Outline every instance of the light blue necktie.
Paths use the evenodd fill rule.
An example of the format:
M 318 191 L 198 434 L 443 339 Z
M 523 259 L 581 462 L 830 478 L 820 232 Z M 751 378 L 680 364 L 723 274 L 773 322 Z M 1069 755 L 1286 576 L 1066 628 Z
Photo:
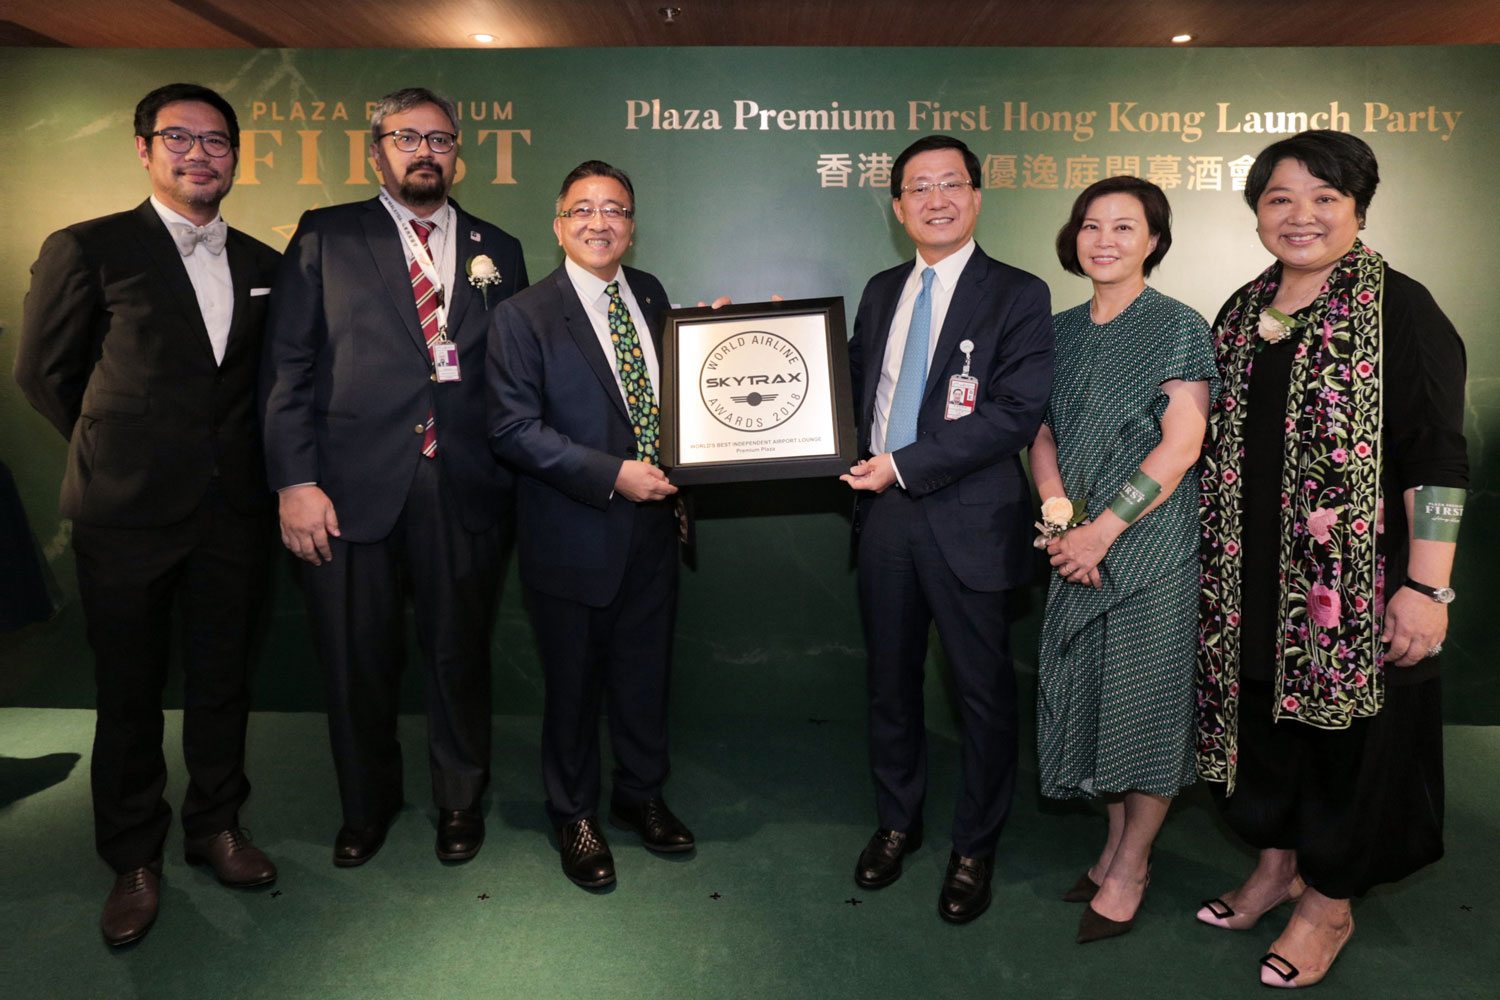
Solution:
M 926 267 L 921 274 L 922 288 L 915 302 L 903 353 L 902 361 L 887 423 L 885 450 L 890 453 L 916 441 L 917 419 L 925 389 L 927 373 L 931 318 L 931 287 L 936 274 L 932 267 Z

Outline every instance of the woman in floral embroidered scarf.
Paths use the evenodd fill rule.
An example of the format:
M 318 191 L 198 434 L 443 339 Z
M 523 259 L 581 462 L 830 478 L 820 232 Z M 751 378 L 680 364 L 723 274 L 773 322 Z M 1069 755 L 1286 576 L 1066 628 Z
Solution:
M 1198 463 L 1217 376 L 1207 322 L 1193 309 L 1150 288 L 1145 279 L 1171 246 L 1171 209 L 1160 187 L 1139 178 L 1116 175 L 1083 190 L 1056 242 L 1063 269 L 1091 279 L 1092 299 L 1055 316 L 1056 366 L 1049 405 L 1028 458 L 1049 522 L 1060 504 L 1063 526 L 1084 513 L 1090 520 L 1067 529 L 1042 527 L 1056 575 L 1051 583 L 1039 649 L 1037 712 L 1041 792 L 1049 798 L 1103 798 L 1108 819 L 1108 834 L 1097 860 L 1062 898 L 1086 904 L 1077 933 L 1081 944 L 1129 932 L 1145 891 L 1152 844 L 1174 796 L 1194 780 L 1192 695 L 1195 659 Z
M 1262 150 L 1247 176 L 1245 199 L 1256 212 L 1258 236 L 1277 261 L 1228 300 L 1213 326 L 1224 390 L 1212 412 L 1202 480 L 1203 557 L 1198 695 L 1198 764 L 1231 828 L 1261 853 L 1247 882 L 1204 905 L 1197 918 L 1215 927 L 1243 931 L 1280 903 L 1297 901 L 1290 920 L 1261 963 L 1260 980 L 1270 986 L 1306 986 L 1321 980 L 1354 929 L 1350 899 L 1415 871 L 1442 856 L 1441 716 L 1436 655 L 1447 631 L 1448 586 L 1468 469 L 1462 427 L 1465 351 L 1454 329 L 1423 286 L 1392 268 L 1357 238 L 1379 179 L 1376 158 L 1364 141 L 1342 132 L 1303 131 Z

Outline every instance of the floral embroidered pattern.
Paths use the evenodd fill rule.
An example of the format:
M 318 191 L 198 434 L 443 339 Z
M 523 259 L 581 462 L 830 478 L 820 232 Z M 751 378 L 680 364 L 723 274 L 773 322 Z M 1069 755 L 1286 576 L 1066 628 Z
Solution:
M 1381 299 L 1385 270 L 1381 256 L 1357 242 L 1334 269 L 1315 303 L 1289 333 L 1303 338 L 1293 359 L 1285 420 L 1279 564 L 1281 589 L 1275 684 L 1278 695 L 1276 714 L 1322 728 L 1346 728 L 1355 717 L 1374 715 L 1383 703 L 1383 647 L 1379 641 L 1383 603 L 1383 568 L 1371 524 L 1379 524 Z M 1214 335 L 1225 388 L 1212 412 L 1201 483 L 1202 549 L 1197 745 L 1199 774 L 1233 788 L 1237 751 L 1241 586 L 1243 424 L 1256 345 L 1280 279 L 1280 263 L 1264 272 L 1234 300 Z

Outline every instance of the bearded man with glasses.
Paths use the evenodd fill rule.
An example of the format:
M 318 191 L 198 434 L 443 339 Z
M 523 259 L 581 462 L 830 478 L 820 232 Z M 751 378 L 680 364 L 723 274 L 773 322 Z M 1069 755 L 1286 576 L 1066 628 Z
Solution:
M 448 197 L 458 162 L 458 116 L 453 102 L 421 87 L 388 94 L 373 107 L 370 151 L 383 185 L 374 199 L 310 211 L 302 217 L 278 276 L 269 323 L 262 381 L 264 432 L 270 486 L 278 491 L 282 541 L 299 558 L 308 606 L 326 676 L 330 732 L 343 813 L 332 861 L 343 868 L 364 864 L 379 850 L 403 801 L 401 749 L 396 736 L 406 599 L 410 596 L 424 661 L 432 796 L 438 811 L 436 854 L 445 863 L 474 858 L 485 839 L 481 798 L 488 784 L 491 737 L 490 629 L 512 505 L 513 477 L 491 456 L 485 432 L 484 371 L 489 310 L 528 284 L 519 241 L 464 211 Z
M 69 226 L 49 236 L 33 269 L 14 374 L 29 402 L 69 441 L 60 512 L 71 520 L 80 598 L 95 659 L 97 714 L 91 769 L 96 846 L 117 875 L 100 920 L 105 941 L 114 946 L 145 936 L 157 916 L 164 842 L 171 826 L 161 712 L 175 605 L 181 604 L 184 672 L 183 753 L 190 778 L 182 808 L 187 861 L 209 866 L 226 886 L 260 886 L 276 879 L 276 867 L 241 830 L 239 813 L 251 790 L 244 771 L 251 637 L 266 582 L 271 541 L 270 508 L 254 406 L 264 316 L 278 255 L 269 247 L 224 223 L 218 207 L 233 185 L 240 136 L 235 111 L 218 93 L 192 84 L 171 84 L 152 91 L 135 108 L 135 149 L 153 187 L 151 197 L 133 210 Z

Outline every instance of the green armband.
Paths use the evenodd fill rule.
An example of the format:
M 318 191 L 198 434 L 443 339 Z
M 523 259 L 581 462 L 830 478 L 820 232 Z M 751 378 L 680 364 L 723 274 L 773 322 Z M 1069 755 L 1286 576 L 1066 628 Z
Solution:
M 1413 517 L 1413 538 L 1421 540 L 1456 543 L 1464 508 L 1466 491 L 1458 488 L 1434 486 L 1417 486 L 1414 492 Z
M 1161 485 L 1143 471 L 1138 469 L 1131 478 L 1120 489 L 1108 509 L 1118 516 L 1128 525 L 1137 520 L 1157 497 L 1162 489 Z

